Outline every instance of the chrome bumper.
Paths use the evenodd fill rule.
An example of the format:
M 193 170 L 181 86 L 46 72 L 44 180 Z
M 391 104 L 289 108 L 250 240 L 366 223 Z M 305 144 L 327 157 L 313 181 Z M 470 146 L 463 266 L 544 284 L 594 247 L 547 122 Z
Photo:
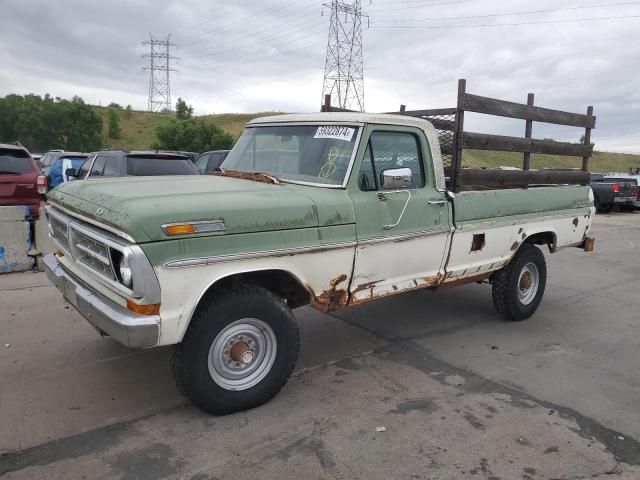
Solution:
M 614 197 L 614 203 L 617 204 L 634 205 L 637 199 L 636 197 Z
M 79 281 L 65 270 L 53 254 L 47 254 L 43 260 L 47 277 L 55 285 L 69 303 L 92 325 L 100 331 L 110 335 L 119 342 L 128 347 L 147 348 L 157 345 L 159 338 L 159 331 L 160 317 L 156 315 L 138 315 L 115 303 L 105 298 Z

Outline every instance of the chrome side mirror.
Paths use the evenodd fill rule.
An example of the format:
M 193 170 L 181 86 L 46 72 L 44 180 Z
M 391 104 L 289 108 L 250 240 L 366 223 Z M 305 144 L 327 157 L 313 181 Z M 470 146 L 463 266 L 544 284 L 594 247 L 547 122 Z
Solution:
M 412 187 L 412 172 L 410 168 L 398 168 L 394 169 L 383 170 L 380 175 L 381 179 L 382 189 L 406 189 Z

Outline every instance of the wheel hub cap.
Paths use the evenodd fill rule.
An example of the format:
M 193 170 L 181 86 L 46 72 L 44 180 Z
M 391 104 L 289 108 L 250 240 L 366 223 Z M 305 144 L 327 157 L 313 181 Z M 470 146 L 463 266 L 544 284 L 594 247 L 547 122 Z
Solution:
M 520 280 L 520 288 L 525 290 L 531 288 L 532 284 L 531 276 L 530 272 L 526 271 L 522 276 Z
M 275 334 L 269 325 L 260 319 L 247 318 L 231 323 L 221 330 L 213 341 L 209 350 L 208 363 L 209 373 L 216 384 L 228 390 L 243 390 L 253 387 L 263 379 L 270 371 L 274 363 L 277 350 L 277 344 Z
M 522 268 L 518 281 L 518 300 L 524 305 L 529 305 L 535 298 L 539 288 L 540 276 L 538 268 L 535 263 L 529 262 Z

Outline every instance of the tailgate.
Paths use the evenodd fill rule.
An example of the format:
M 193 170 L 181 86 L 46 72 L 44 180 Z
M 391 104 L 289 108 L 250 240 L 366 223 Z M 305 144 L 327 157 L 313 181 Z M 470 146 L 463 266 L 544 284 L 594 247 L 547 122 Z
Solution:
M 3 175 L 0 179 L 0 197 L 6 198 L 11 197 L 14 195 L 16 187 L 16 183 L 15 179 L 5 180 L 3 179 Z

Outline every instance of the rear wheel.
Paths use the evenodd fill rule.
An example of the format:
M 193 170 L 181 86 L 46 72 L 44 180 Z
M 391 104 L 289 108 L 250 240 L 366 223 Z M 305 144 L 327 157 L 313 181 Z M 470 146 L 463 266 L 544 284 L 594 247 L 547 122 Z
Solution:
M 608 213 L 612 211 L 614 207 L 613 203 L 608 204 L 604 203 L 601 203 L 597 197 L 595 199 L 595 203 L 596 211 L 599 213 Z
M 492 279 L 492 295 L 495 308 L 503 316 L 508 319 L 517 321 L 529 318 L 537 309 L 542 299 L 546 285 L 546 264 L 544 256 L 540 249 L 531 244 L 524 243 L 509 264 L 501 270 L 495 273 Z
M 288 379 L 295 365 L 299 349 L 299 335 L 297 323 L 292 313 L 282 300 L 267 290 L 259 287 L 242 286 L 232 290 L 224 290 L 205 300 L 194 316 L 182 342 L 174 348 L 172 367 L 174 378 L 179 389 L 195 406 L 210 414 L 221 415 L 258 406 L 268 401 L 279 392 Z

